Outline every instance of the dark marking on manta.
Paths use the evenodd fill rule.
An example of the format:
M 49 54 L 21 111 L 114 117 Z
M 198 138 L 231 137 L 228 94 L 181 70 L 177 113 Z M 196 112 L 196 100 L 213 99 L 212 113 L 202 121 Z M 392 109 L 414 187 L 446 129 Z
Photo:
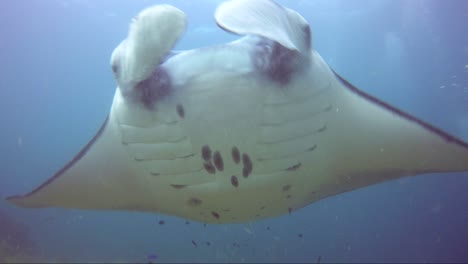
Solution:
M 307 149 L 307 151 L 314 151 L 317 147 L 316 143 L 315 145 L 312 146 Z
M 253 165 L 251 160 L 249 156 L 247 154 L 243 153 L 242 156 L 243 166 L 244 164 L 243 171 L 243 177 L 246 178 L 250 175 L 253 169 Z
M 216 173 L 216 169 L 212 163 L 211 162 L 207 163 L 209 162 L 205 162 L 204 164 L 203 162 L 203 165 L 206 171 L 210 174 L 214 174 Z
M 156 176 L 160 176 L 160 173 L 152 172 L 150 172 L 151 175 Z
M 188 205 L 193 207 L 198 206 L 202 204 L 202 200 L 201 200 L 198 198 L 193 197 L 188 200 Z
M 305 25 L 302 29 L 304 33 L 304 41 L 306 44 L 307 51 L 308 50 L 312 49 L 311 48 L 311 30 L 309 25 Z
M 170 184 L 170 186 L 176 189 L 182 189 L 186 187 L 187 187 L 187 185 L 177 184 Z
M 322 127 L 317 130 L 317 132 L 322 132 L 326 130 L 328 128 L 326 127 L 328 126 L 324 125 Z
M 212 216 L 216 218 L 217 219 L 221 218 L 220 217 L 220 215 L 216 212 L 212 211 L 214 212 L 211 212 Z
M 296 164 L 287 168 L 286 171 L 295 171 L 299 168 L 300 168 L 302 164 L 300 162 Z
M 291 189 L 291 185 L 285 185 L 282 187 L 282 191 L 285 192 L 289 191 Z
M 238 164 L 240 161 L 240 153 L 237 147 L 235 146 L 233 147 L 232 148 L 232 156 L 234 163 Z
M 206 161 L 211 163 L 211 155 L 212 155 L 210 147 L 208 145 L 204 145 L 201 150 L 202 158 Z
M 135 90 L 140 98 L 138 98 L 143 104 L 147 108 L 153 110 L 156 102 L 168 96 L 172 93 L 170 76 L 165 68 L 159 65 L 147 79 L 141 81 L 135 85 Z
M 215 166 L 217 170 L 222 171 L 224 170 L 224 165 L 222 157 L 219 151 L 215 151 L 213 155 L 213 161 Z
M 277 42 L 265 38 L 261 38 L 253 52 L 252 56 L 253 66 L 259 73 L 280 84 L 281 85 L 286 85 L 290 80 L 294 72 L 295 72 L 299 69 L 300 57 L 300 53 L 295 50 L 291 50 L 281 45 Z
M 234 187 L 238 187 L 239 183 L 237 177 L 234 175 L 232 175 L 231 178 L 231 183 Z
M 176 107 L 177 112 L 179 116 L 179 117 L 183 119 L 185 116 L 185 111 L 182 105 L 180 104 L 179 103 Z

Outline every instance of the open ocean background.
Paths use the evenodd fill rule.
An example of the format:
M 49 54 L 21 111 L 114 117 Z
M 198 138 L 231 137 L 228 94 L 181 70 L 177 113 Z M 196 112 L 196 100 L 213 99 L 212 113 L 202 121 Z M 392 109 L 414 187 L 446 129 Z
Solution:
M 147 213 L 56 209 L 21 209 L 9 205 L 3 198 L 10 195 L 28 192 L 51 176 L 76 154 L 95 134 L 109 111 L 116 86 L 109 63 L 112 51 L 127 34 L 130 20 L 142 9 L 153 4 L 169 3 L 187 13 L 189 26 L 177 49 L 188 49 L 231 41 L 238 38 L 219 29 L 214 22 L 213 13 L 219 1 L 204 1 L 42 0 L 1 0 L 0 5 L 0 198 L 0 261 L 97 262 L 310 262 L 383 262 L 468 262 L 468 173 L 422 175 L 376 185 L 322 200 L 289 215 L 246 224 L 220 225 L 207 225 L 165 215 Z M 312 45 L 337 72 L 359 88 L 467 141 L 468 133 L 468 0 L 285 0 L 278 2 L 301 13 L 310 23 L 312 30 Z M 191 240 L 197 241 L 198 247 L 192 245 Z

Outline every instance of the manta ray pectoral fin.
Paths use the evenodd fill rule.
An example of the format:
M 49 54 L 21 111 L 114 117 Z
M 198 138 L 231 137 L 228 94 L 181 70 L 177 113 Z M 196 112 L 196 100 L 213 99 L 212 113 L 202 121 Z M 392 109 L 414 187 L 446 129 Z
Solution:
M 334 142 L 330 147 L 330 152 L 333 156 L 336 163 L 330 165 L 333 171 L 334 179 L 333 184 L 342 185 L 342 189 L 336 187 L 332 193 L 337 194 L 336 190 L 350 190 L 401 177 L 427 173 L 468 171 L 468 143 L 386 103 L 360 90 L 335 73 L 331 73 L 337 78 L 332 81 L 332 86 L 337 92 L 334 97 L 336 108 L 329 120 L 327 126 L 328 135 L 325 141 Z
M 215 18 L 218 25 L 225 30 L 241 35 L 258 35 L 277 42 L 288 49 L 299 51 L 303 56 L 307 56 L 311 47 L 311 33 L 310 28 L 307 22 L 301 15 L 294 11 L 281 6 L 274 2 L 269 0 L 233 0 L 222 3 L 215 12 Z
M 54 175 L 34 190 L 24 195 L 19 195 L 8 197 L 8 201 L 18 206 L 34 208 L 39 207 L 59 207 L 89 209 L 113 209 L 126 208 L 131 209 L 138 194 L 129 191 L 138 187 L 138 182 L 131 176 L 139 171 L 133 167 L 127 153 L 119 142 L 119 135 L 114 118 L 111 114 L 91 141 L 67 164 Z
M 111 65 L 118 84 L 124 95 L 130 92 L 135 85 L 151 76 L 158 65 L 162 62 L 166 55 L 174 46 L 186 27 L 186 16 L 181 10 L 169 5 L 155 5 L 140 12 L 132 22 L 127 39 L 122 42 L 113 52 L 111 58 Z

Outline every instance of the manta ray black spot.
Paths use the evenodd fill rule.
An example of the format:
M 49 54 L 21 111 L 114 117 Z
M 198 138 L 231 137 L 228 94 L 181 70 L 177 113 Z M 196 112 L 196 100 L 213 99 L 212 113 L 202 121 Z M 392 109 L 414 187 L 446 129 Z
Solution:
M 179 117 L 183 119 L 185 116 L 185 111 L 182 105 L 180 104 L 179 103 L 176 107 L 177 112 L 179 116 Z
M 212 216 L 217 219 L 221 218 L 220 217 L 220 215 L 216 212 L 212 211 L 214 212 L 211 212 Z
M 171 184 L 170 186 L 176 189 L 181 189 L 186 187 L 188 185 L 175 184 Z
M 222 171 L 223 171 L 224 167 L 224 165 L 222 157 L 219 151 L 215 151 L 213 155 L 213 161 L 215 166 L 217 170 Z
M 299 168 L 300 168 L 302 164 L 300 163 L 298 163 L 294 165 L 287 168 L 286 171 L 295 171 Z
M 239 183 L 237 178 L 234 174 L 232 177 L 231 175 L 231 183 L 234 187 L 238 187 Z
M 235 147 L 232 147 L 232 151 L 231 152 L 233 160 L 237 165 L 240 161 L 240 153 L 237 147 L 233 146 Z
M 282 191 L 285 192 L 289 191 L 291 189 L 291 185 L 285 185 L 282 187 Z
M 208 145 L 204 145 L 201 150 L 201 154 L 203 159 L 208 162 L 211 162 L 211 158 L 212 154 L 211 149 Z
M 322 127 L 317 130 L 317 132 L 322 132 L 326 130 L 328 128 L 326 127 L 328 126 L 324 125 Z
M 171 80 L 169 75 L 164 67 L 159 66 L 155 70 L 148 78 L 140 82 L 136 85 L 134 89 L 138 92 L 140 98 L 139 98 L 143 105 L 149 109 L 153 109 L 156 102 L 170 95 L 172 91 L 171 86 Z
M 316 143 L 315 145 L 312 146 L 307 149 L 307 151 L 314 151 L 317 147 Z
M 198 198 L 193 197 L 188 200 L 188 205 L 193 207 L 198 206 L 202 204 L 202 200 L 201 200 Z
M 247 154 L 243 153 L 242 156 L 243 166 L 244 164 L 243 171 L 243 177 L 247 178 L 250 174 L 252 172 L 253 166 L 252 162 L 250 158 Z
M 216 172 L 216 170 L 214 166 L 210 161 L 210 163 L 206 162 L 204 163 L 203 164 L 203 165 L 206 171 L 210 174 L 215 174 Z

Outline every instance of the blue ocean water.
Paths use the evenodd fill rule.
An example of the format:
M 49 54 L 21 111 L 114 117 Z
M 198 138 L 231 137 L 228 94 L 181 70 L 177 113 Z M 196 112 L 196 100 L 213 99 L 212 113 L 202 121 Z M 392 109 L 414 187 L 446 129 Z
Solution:
M 445 262 L 468 262 L 468 173 L 423 175 L 380 184 L 321 200 L 289 215 L 246 224 L 206 225 L 167 215 L 131 212 L 92 211 L 61 209 L 22 209 L 11 206 L 2 197 L 29 191 L 50 177 L 78 152 L 94 135 L 109 111 L 116 86 L 109 64 L 111 52 L 126 37 L 130 20 L 142 9 L 152 4 L 169 3 L 188 13 L 189 27 L 176 49 L 188 49 L 230 41 L 237 38 L 220 30 L 214 22 L 213 13 L 219 1 L 204 0 L 200 1 L 46 0 L 0 0 L 0 125 L 0 261 L 119 262 L 316 262 Z M 461 0 L 313 0 L 284 1 L 278 2 L 301 13 L 310 23 L 312 30 L 312 45 L 337 72 L 361 89 L 467 141 L 468 137 L 468 2 Z

